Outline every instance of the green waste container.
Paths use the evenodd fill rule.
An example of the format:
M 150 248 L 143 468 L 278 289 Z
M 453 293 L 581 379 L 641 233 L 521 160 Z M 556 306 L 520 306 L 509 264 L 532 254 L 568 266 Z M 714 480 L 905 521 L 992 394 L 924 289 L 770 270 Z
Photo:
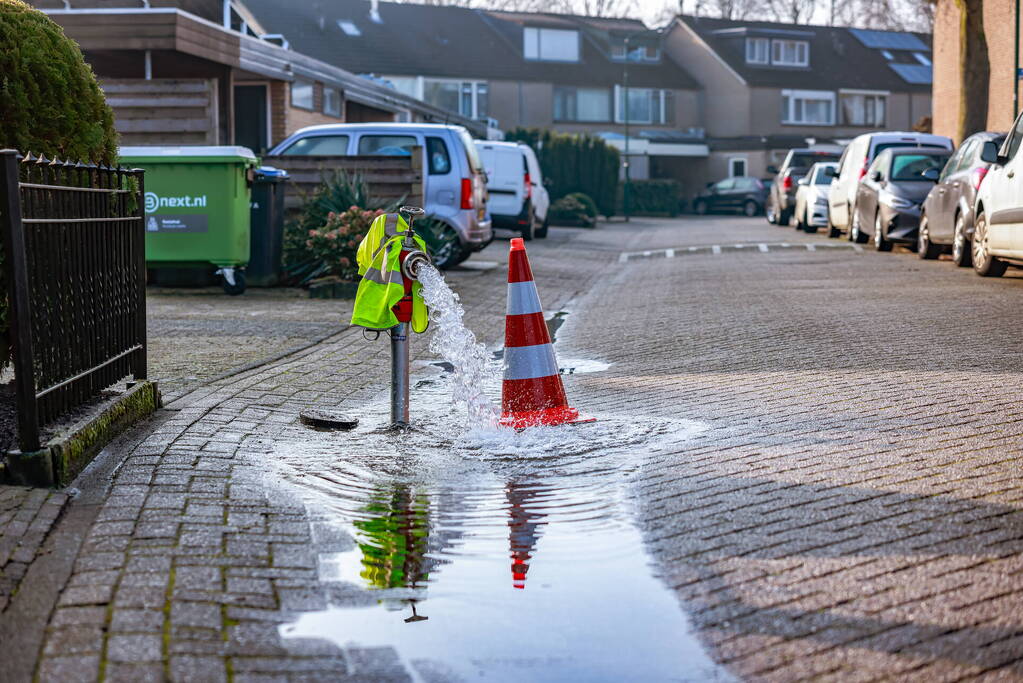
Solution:
M 250 260 L 250 214 L 251 186 L 257 159 L 250 149 L 237 146 L 135 146 L 120 148 L 120 164 L 145 169 L 146 257 L 148 266 L 159 268 L 216 268 L 227 294 L 241 294 L 245 289 L 244 269 Z

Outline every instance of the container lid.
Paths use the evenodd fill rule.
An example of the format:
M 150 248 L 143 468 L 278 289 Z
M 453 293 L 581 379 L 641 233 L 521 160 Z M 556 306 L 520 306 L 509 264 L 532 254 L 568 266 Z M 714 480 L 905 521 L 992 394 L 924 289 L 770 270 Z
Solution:
M 180 161 L 192 163 L 256 162 L 256 156 L 249 148 L 238 146 L 126 146 L 119 149 L 119 157 L 122 163 L 130 161 L 135 162 L 169 162 Z
M 289 173 L 285 170 L 270 166 L 260 166 L 256 171 L 256 177 L 272 180 L 285 180 L 289 178 Z

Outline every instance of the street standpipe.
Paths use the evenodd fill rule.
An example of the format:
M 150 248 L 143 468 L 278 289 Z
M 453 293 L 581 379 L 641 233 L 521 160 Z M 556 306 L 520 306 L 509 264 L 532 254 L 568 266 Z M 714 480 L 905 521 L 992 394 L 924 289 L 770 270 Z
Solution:
M 402 206 L 398 212 L 405 217 L 408 227 L 401 245 L 401 252 L 399 258 L 400 268 L 405 294 L 392 309 L 399 322 L 389 330 L 392 356 L 391 363 L 391 428 L 402 429 L 408 427 L 410 420 L 409 410 L 410 396 L 410 363 L 409 336 L 413 310 L 413 300 L 412 285 L 417 281 L 422 267 L 431 263 L 427 254 L 419 248 L 415 241 L 414 221 L 426 214 L 422 207 Z

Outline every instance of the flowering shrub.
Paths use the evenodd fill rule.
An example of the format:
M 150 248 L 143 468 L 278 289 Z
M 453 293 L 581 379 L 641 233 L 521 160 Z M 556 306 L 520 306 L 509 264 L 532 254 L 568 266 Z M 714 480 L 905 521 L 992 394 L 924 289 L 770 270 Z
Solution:
M 381 209 L 366 210 L 356 206 L 351 206 L 340 213 L 332 211 L 327 213 L 325 224 L 316 228 L 308 229 L 299 245 L 294 232 L 288 249 L 293 257 L 291 271 L 302 285 L 314 279 L 333 277 L 343 280 L 356 280 L 358 276 L 357 250 L 375 218 L 385 212 Z

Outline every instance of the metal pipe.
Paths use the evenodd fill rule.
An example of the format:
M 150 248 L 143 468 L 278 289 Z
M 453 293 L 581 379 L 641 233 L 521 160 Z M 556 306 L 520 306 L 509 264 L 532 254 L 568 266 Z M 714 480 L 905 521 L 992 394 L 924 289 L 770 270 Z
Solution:
M 392 361 L 391 368 L 391 421 L 392 427 L 401 428 L 409 425 L 409 381 L 410 367 L 408 323 L 400 323 L 389 330 L 391 342 Z

